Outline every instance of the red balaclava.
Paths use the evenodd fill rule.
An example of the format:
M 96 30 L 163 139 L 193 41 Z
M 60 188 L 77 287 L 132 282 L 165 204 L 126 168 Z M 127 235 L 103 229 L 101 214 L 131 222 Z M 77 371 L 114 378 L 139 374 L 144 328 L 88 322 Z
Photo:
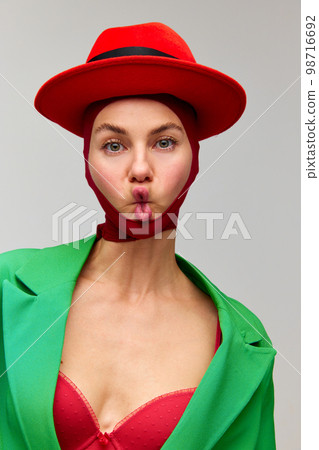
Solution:
M 96 238 L 117 242 L 130 241 L 149 238 L 160 232 L 171 229 L 176 229 L 177 225 L 177 220 L 180 208 L 187 194 L 189 188 L 195 179 L 199 170 L 198 160 L 199 144 L 197 136 L 196 114 L 193 108 L 187 103 L 169 94 L 145 94 L 133 96 L 156 100 L 168 106 L 179 118 L 182 123 L 185 130 L 192 149 L 192 162 L 189 176 L 183 188 L 168 208 L 158 217 L 151 219 L 146 222 L 139 220 L 131 220 L 122 215 L 106 198 L 96 186 L 91 176 L 89 169 L 88 159 L 92 129 L 94 121 L 98 113 L 106 106 L 112 102 L 124 97 L 115 97 L 103 100 L 90 104 L 85 111 L 83 123 L 85 170 L 85 175 L 88 183 L 95 193 L 105 213 L 105 222 L 97 225 Z

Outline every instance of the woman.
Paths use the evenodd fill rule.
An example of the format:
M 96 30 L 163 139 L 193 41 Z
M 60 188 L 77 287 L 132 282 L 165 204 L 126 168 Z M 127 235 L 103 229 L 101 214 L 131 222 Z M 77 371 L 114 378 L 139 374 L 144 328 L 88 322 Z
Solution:
M 169 27 L 157 22 L 105 30 L 97 39 L 85 64 L 56 75 L 40 88 L 34 103 L 39 112 L 84 139 L 85 176 L 105 212 L 105 222 L 98 225 L 96 234 L 71 244 L 39 249 L 20 249 L 1 254 L 3 337 L 1 360 L 1 414 L 1 447 L 13 449 L 113 449 L 275 449 L 273 370 L 275 351 L 261 321 L 242 304 L 223 293 L 192 264 L 175 253 L 175 231 L 180 207 L 198 172 L 198 141 L 222 132 L 238 121 L 245 107 L 245 94 L 240 85 L 224 74 L 197 64 L 185 42 Z

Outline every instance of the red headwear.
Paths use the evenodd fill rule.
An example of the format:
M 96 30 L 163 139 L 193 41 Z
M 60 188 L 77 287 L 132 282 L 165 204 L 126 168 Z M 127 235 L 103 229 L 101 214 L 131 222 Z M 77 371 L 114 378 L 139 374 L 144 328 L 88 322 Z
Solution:
M 198 64 L 187 44 L 176 32 L 166 25 L 155 22 L 110 28 L 103 31 L 96 40 L 85 63 L 62 72 L 49 79 L 39 90 L 34 101 L 35 107 L 41 114 L 78 136 L 83 136 L 83 114 L 88 105 L 102 99 L 124 96 L 147 94 L 168 93 L 192 105 L 197 112 L 198 141 L 202 140 L 227 130 L 239 119 L 245 109 L 246 101 L 245 91 L 234 79 L 214 69 Z
M 125 240 L 145 239 L 163 231 L 176 228 L 179 210 L 187 194 L 189 188 L 195 179 L 199 169 L 198 160 L 199 142 L 198 144 L 195 113 L 191 106 L 180 100 L 170 95 L 164 94 L 156 94 L 152 95 L 141 95 L 140 97 L 153 99 L 166 105 L 178 116 L 182 123 L 188 137 L 192 150 L 192 162 L 189 176 L 184 186 L 171 204 L 158 218 L 145 222 L 128 219 L 121 214 L 106 198 L 96 186 L 89 170 L 88 158 L 92 128 L 95 118 L 102 109 L 117 98 L 108 99 L 93 103 L 87 109 L 85 113 L 83 134 L 84 140 L 85 175 L 88 183 L 95 193 L 105 213 L 105 222 L 97 226 L 97 240 L 101 237 L 107 240 L 118 242 Z
M 146 238 L 164 230 L 176 228 L 176 218 L 187 191 L 198 173 L 198 157 L 199 141 L 223 132 L 231 127 L 241 116 L 246 106 L 246 95 L 244 89 L 232 78 L 212 68 L 198 64 L 186 42 L 171 28 L 161 23 L 147 23 L 106 29 L 99 35 L 90 52 L 85 63 L 57 74 L 41 86 L 34 101 L 35 107 L 41 114 L 73 133 L 84 138 L 84 153 L 87 159 L 92 125 L 97 113 L 114 98 L 132 96 L 154 95 L 176 113 L 183 124 L 192 147 L 193 159 L 190 175 L 181 192 L 159 219 L 150 220 L 148 232 L 144 233 L 143 224 L 133 220 L 124 220 L 124 239 L 129 240 Z M 105 224 L 98 225 L 97 236 L 111 240 L 119 240 L 120 214 L 101 193 L 94 184 L 89 172 L 86 161 L 86 176 L 106 214 Z M 193 107 L 196 112 L 196 122 L 188 107 L 181 107 L 181 100 Z M 159 232 L 156 227 L 160 220 Z

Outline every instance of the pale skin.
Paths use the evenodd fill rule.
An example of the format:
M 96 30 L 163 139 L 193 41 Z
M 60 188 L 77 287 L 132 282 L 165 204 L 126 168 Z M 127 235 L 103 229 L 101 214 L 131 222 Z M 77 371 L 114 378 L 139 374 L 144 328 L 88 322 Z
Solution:
M 175 238 L 167 239 L 173 230 L 163 231 L 162 239 L 147 238 L 129 242 L 114 242 L 101 239 L 95 243 L 78 277 L 72 298 L 72 306 L 68 315 L 60 369 L 78 386 L 90 403 L 97 417 L 102 432 L 111 432 L 116 424 L 136 408 L 159 395 L 181 389 L 198 386 L 212 359 L 215 346 L 217 311 L 212 299 L 196 286 L 178 267 L 175 257 Z M 164 212 L 183 187 L 188 177 L 192 159 L 192 151 L 183 126 L 177 115 L 165 105 L 154 100 L 139 98 L 114 101 L 100 111 L 93 124 L 89 155 L 90 169 L 93 180 L 109 201 L 122 213 L 133 213 L 136 205 L 132 193 L 134 186 L 145 186 L 149 192 L 149 205 L 153 212 Z M 125 135 L 108 129 L 96 134 L 95 130 L 104 122 L 127 130 Z M 152 135 L 153 130 L 168 123 L 178 125 Z M 105 274 L 97 281 L 96 280 L 106 270 Z

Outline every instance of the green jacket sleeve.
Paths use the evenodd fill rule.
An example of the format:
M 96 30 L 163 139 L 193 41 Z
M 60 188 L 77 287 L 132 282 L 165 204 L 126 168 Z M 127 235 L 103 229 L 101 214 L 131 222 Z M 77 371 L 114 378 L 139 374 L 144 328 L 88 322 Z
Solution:
M 264 399 L 262 407 L 260 425 L 258 437 L 255 450 L 275 450 L 276 448 L 275 436 L 274 415 L 274 390 L 273 375 L 273 371 L 274 361 L 271 367 L 270 374 L 267 385 L 265 388 L 265 392 Z

